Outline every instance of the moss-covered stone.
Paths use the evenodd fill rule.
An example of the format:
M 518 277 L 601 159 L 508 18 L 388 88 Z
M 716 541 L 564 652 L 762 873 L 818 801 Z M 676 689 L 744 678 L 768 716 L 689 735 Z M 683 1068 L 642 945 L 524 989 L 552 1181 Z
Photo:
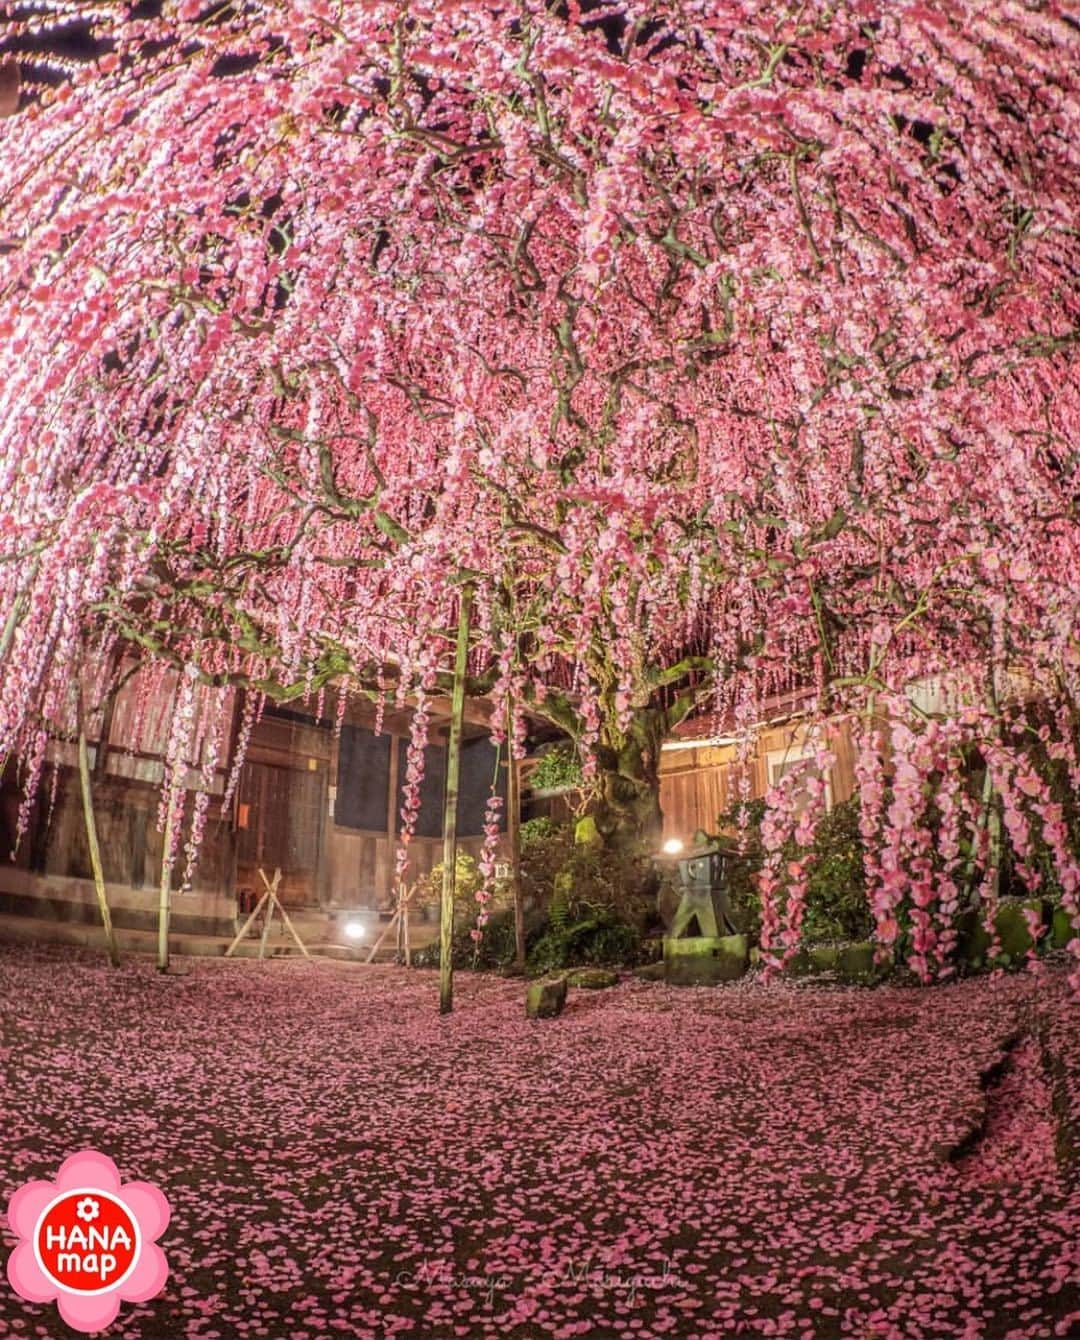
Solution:
M 1052 947 L 1059 948 L 1065 947 L 1078 933 L 1071 923 L 1069 915 L 1063 906 L 1059 905 L 1053 908 L 1049 941 Z
M 568 985 L 572 987 L 590 989 L 602 989 L 616 986 L 619 980 L 619 973 L 613 969 L 595 968 L 581 968 L 570 972 L 567 978 Z
M 789 962 L 785 970 L 790 975 L 800 977 L 831 975 L 844 982 L 863 983 L 875 980 L 879 974 L 875 964 L 875 946 L 868 941 L 839 945 L 803 945 Z
M 558 1016 L 564 1008 L 567 995 L 567 978 L 563 977 L 542 979 L 529 984 L 526 997 L 526 1014 L 528 1018 L 549 1018 Z
M 666 967 L 666 981 L 678 985 L 701 985 L 736 979 L 745 974 L 749 964 L 749 948 L 745 934 L 720 937 L 669 937 L 664 940 L 664 960 Z
M 651 981 L 662 981 L 666 979 L 666 963 L 661 960 L 634 969 L 634 976 L 640 980 Z
M 856 942 L 841 947 L 837 955 L 836 966 L 837 972 L 841 980 L 853 983 L 863 983 L 873 981 L 879 973 L 875 963 L 875 946 L 870 942 Z
M 993 965 L 1006 967 L 1023 961 L 1034 943 L 1028 928 L 1025 909 L 1035 911 L 1044 926 L 1049 922 L 1049 904 L 1043 898 L 1033 898 L 1022 901 L 1002 903 L 995 915 L 994 926 L 1000 946 Z M 957 929 L 957 955 L 962 965 L 977 971 L 989 961 L 991 938 L 983 925 L 982 911 L 971 908 L 960 917 Z
M 1048 904 L 1042 898 L 1033 898 L 1020 903 L 1003 904 L 995 917 L 995 927 L 1001 942 L 1002 952 L 1015 961 L 1022 960 L 1034 944 L 1025 917 L 1025 910 L 1034 911 L 1044 926 L 1048 921 Z
M 801 947 L 787 964 L 785 971 L 794 976 L 814 976 L 836 971 L 839 949 L 834 945 L 807 945 Z
M 588 847 L 598 847 L 602 841 L 598 832 L 595 817 L 588 815 L 578 819 L 575 825 L 574 834 L 575 844 Z

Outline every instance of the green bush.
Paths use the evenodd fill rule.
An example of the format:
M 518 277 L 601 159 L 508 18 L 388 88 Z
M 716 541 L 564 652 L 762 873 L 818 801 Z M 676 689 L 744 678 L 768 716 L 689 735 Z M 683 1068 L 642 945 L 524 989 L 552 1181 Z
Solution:
M 499 909 L 492 913 L 483 930 L 483 938 L 478 942 L 472 938 L 473 925 L 459 926 L 455 931 L 452 944 L 452 956 L 455 969 L 498 970 L 508 968 L 514 963 L 516 951 L 515 922 L 513 909 Z M 439 966 L 439 944 L 436 940 L 413 953 L 413 966 L 426 968 Z M 540 935 L 546 922 L 526 916 L 526 946 Z
M 874 919 L 867 901 L 862 839 L 859 830 L 859 805 L 855 799 L 836 805 L 818 821 L 813 848 L 814 858 L 809 871 L 803 938 L 807 941 L 835 940 L 862 941 L 870 938 L 874 929 Z
M 812 860 L 808 874 L 806 911 L 803 926 L 803 940 L 809 943 L 828 940 L 862 941 L 870 937 L 875 922 L 867 902 L 862 840 L 859 831 L 859 805 L 856 798 L 837 804 L 819 819 L 812 848 Z M 754 878 L 763 861 L 761 826 L 765 808 L 763 799 L 748 802 L 749 822 L 744 831 L 743 860 L 732 863 L 728 894 L 732 909 L 750 934 L 759 934 L 761 909 Z M 738 806 L 719 816 L 718 825 L 728 839 L 738 831 Z M 786 855 L 792 859 L 796 854 L 793 846 Z
M 637 961 L 641 950 L 641 936 L 636 928 L 618 920 L 610 913 L 601 911 L 592 916 L 560 926 L 550 924 L 528 950 L 527 965 L 530 973 L 538 974 L 572 966 L 587 966 L 630 965 Z
M 477 906 L 475 896 L 482 883 L 478 864 L 474 858 L 464 852 L 458 852 L 455 863 L 455 917 L 475 916 Z M 441 901 L 444 866 L 442 862 L 437 862 L 429 872 L 418 880 L 416 888 L 410 900 L 410 910 L 429 914 L 439 908 Z
M 766 806 L 760 798 L 746 802 L 747 822 L 743 830 L 739 829 L 739 805 L 734 806 L 719 817 L 720 836 L 708 840 L 731 846 L 734 857 L 727 865 L 727 898 L 732 917 L 739 931 L 755 939 L 760 935 L 761 903 L 755 879 L 763 864 L 763 850 L 761 838 L 761 827 Z M 736 846 L 735 837 L 741 838 L 741 846 Z
M 528 785 L 534 790 L 565 790 L 580 787 L 582 780 L 582 772 L 580 760 L 576 749 L 570 744 L 558 744 L 542 755 L 528 776 Z
M 570 824 L 558 823 L 548 818 L 537 818 L 522 824 L 520 849 L 522 894 L 526 907 L 541 910 L 546 914 L 552 900 L 557 876 L 571 858 L 574 850 L 573 830 Z
M 599 846 L 575 843 L 573 826 L 542 818 L 523 823 L 521 831 L 521 878 L 523 899 L 528 910 L 542 911 L 560 924 L 583 920 L 599 908 L 611 914 L 614 920 L 628 923 L 644 930 L 655 917 L 654 901 L 646 886 L 643 890 L 640 869 L 633 859 Z
M 654 900 L 641 889 L 640 871 L 632 861 L 600 847 L 575 843 L 573 826 L 538 817 L 521 825 L 521 883 L 526 922 L 526 950 L 529 971 L 540 972 L 571 966 L 633 964 L 641 955 L 642 938 L 656 918 Z M 515 955 L 513 910 L 500 909 L 491 915 L 479 945 L 471 938 L 472 919 L 461 919 L 461 912 L 474 909 L 473 896 L 480 880 L 474 861 L 461 855 L 458 868 L 458 920 L 453 945 L 454 965 L 461 968 L 500 969 L 512 965 Z M 438 966 L 439 947 L 435 943 L 414 954 L 414 964 L 422 967 Z M 442 872 L 437 865 L 419 890 L 437 901 Z

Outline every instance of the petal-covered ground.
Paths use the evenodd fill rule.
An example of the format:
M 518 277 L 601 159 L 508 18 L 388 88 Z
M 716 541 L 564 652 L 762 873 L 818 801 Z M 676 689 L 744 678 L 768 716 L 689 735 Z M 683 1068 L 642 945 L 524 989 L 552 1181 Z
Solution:
M 1080 1335 L 1080 1185 L 1074 1151 L 1080 1104 L 1080 1013 L 1059 969 L 928 989 L 841 990 L 748 981 L 725 988 L 676 989 L 629 979 L 608 992 L 573 991 L 562 1019 L 526 1022 L 521 983 L 459 975 L 455 1014 L 439 1018 L 433 974 L 328 964 L 184 962 L 181 976 L 159 977 L 146 962 L 119 971 L 69 952 L 0 947 L 2 1099 L 0 1199 L 29 1178 L 52 1178 L 66 1155 L 90 1145 L 113 1157 L 124 1178 L 158 1182 L 174 1209 L 162 1241 L 172 1272 L 167 1292 L 149 1304 L 125 1305 L 109 1334 L 151 1340 L 303 1340 L 316 1336 L 603 1337 L 1043 1337 Z M 0 1294 L 0 1335 L 53 1337 L 66 1333 L 53 1308 L 22 1303 L 4 1286 Z

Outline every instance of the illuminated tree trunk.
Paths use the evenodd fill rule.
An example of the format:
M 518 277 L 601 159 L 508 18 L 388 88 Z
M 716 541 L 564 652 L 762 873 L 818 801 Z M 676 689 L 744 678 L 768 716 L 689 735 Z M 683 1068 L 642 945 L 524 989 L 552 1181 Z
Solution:
M 520 800 L 520 777 L 518 763 L 513 750 L 513 717 L 512 706 L 508 698 L 507 710 L 507 828 L 510 850 L 510 870 L 515 932 L 515 966 L 524 970 L 526 955 L 523 892 L 521 879 Z
M 461 592 L 448 749 L 448 758 L 444 816 L 443 876 L 440 911 L 440 1013 L 445 1014 L 452 1010 L 453 982 L 453 940 L 457 842 L 457 813 L 460 771 L 461 744 L 469 638 L 469 625 L 473 591 L 467 585 Z
M 157 967 L 160 972 L 167 972 L 169 965 L 169 949 L 168 940 L 170 913 L 172 862 L 172 850 L 176 813 L 176 795 L 171 794 L 168 801 L 163 845 L 159 899 L 158 936 Z
M 661 747 L 663 742 L 665 713 L 653 708 L 638 709 L 622 739 L 602 740 L 597 751 L 598 794 L 592 811 L 598 835 L 607 848 L 629 858 L 646 858 L 658 851 L 662 827 L 659 768 Z
M 108 903 L 93 805 L 87 739 L 84 730 L 80 728 L 78 738 L 78 765 L 83 812 L 94 886 L 106 939 L 109 960 L 113 967 L 120 967 L 120 955 Z

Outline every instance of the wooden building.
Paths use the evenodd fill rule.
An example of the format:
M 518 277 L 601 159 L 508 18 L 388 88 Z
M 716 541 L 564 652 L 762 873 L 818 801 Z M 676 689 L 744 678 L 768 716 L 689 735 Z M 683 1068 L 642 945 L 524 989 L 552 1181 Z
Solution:
M 741 800 L 743 777 L 748 773 L 748 797 L 759 798 L 784 775 L 795 770 L 815 771 L 814 751 L 807 742 L 807 727 L 800 698 L 794 696 L 769 702 L 763 723 L 755 729 L 749 754 L 742 753 L 737 736 L 719 733 L 710 735 L 702 729 L 701 719 L 684 722 L 675 737 L 664 743 L 661 756 L 660 779 L 664 840 L 676 839 L 689 843 L 695 831 L 717 832 L 719 817 Z M 855 751 L 849 730 L 841 728 L 830 743 L 836 762 L 826 780 L 826 806 L 850 799 L 855 789 Z
M 184 781 L 191 795 L 200 790 L 210 792 L 205 831 L 189 888 L 181 891 L 185 863 L 182 851 L 173 875 L 172 926 L 177 933 L 230 933 L 246 890 L 261 891 L 258 869 L 283 871 L 280 896 L 289 907 L 331 912 L 338 908 L 384 908 L 390 905 L 410 712 L 387 710 L 382 734 L 374 734 L 375 708 L 365 700 L 351 701 L 340 726 L 301 710 L 268 708 L 253 728 L 235 791 L 224 811 L 222 805 L 237 739 L 242 703 L 233 695 L 221 706 L 223 748 L 216 768 L 206 766 L 211 722 L 197 719 L 193 752 Z M 135 678 L 87 722 L 95 811 L 108 896 L 117 926 L 151 929 L 156 923 L 163 840 L 158 824 L 163 766 L 176 693 L 176 676 L 159 676 L 151 692 Z M 73 739 L 49 742 L 45 765 L 21 841 L 15 845 L 22 789 L 12 766 L 0 780 L 0 851 L 15 858 L 0 861 L 0 911 L 61 920 L 96 922 L 97 917 Z M 488 734 L 486 704 L 469 703 L 464 729 L 458 849 L 479 856 L 485 809 L 493 778 L 505 796 L 505 774 Z M 441 860 L 448 701 L 434 700 L 417 834 L 410 845 L 410 882 L 426 874 Z M 209 713 L 209 699 L 202 699 L 198 712 Z

